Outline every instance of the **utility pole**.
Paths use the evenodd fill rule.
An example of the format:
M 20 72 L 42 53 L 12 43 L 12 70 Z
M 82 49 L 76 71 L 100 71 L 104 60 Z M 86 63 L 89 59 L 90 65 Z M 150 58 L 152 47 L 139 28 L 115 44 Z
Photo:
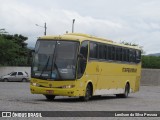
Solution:
M 46 26 L 46 21 L 44 25 L 45 30 L 44 35 L 46 35 L 46 31 L 47 27 Z
M 72 34 L 74 31 L 74 25 L 75 19 L 73 19 L 72 24 Z
M 46 35 L 46 30 L 47 28 L 46 23 L 45 21 L 44 26 L 41 26 L 37 24 L 35 24 L 36 26 L 44 28 L 44 35 Z

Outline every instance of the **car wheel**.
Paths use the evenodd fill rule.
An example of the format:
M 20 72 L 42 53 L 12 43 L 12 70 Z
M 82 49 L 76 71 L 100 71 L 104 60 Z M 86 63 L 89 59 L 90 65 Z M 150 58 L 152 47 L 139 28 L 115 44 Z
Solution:
M 27 80 L 28 79 L 24 78 L 23 77 L 22 82 L 27 82 Z
M 6 78 L 3 79 L 4 82 L 8 82 L 8 79 Z

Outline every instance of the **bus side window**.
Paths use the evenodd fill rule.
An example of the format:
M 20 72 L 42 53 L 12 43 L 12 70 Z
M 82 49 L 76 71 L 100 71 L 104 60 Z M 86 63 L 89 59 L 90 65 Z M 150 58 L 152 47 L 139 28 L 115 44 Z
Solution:
M 118 47 L 116 47 L 116 60 L 118 61 L 122 61 L 122 48 Z
M 102 44 L 99 44 L 99 59 L 106 59 L 106 46 Z
M 108 46 L 108 59 L 111 60 L 112 60 L 112 46 Z
M 126 61 L 129 62 L 129 49 L 126 49 Z
M 109 57 L 108 52 L 108 45 L 105 45 L 105 50 L 106 60 L 109 60 L 109 58 L 108 55 Z
M 88 41 L 85 41 L 81 43 L 80 51 L 79 55 L 78 59 L 79 57 L 78 62 L 78 80 L 81 76 L 82 78 L 82 74 L 83 75 L 86 68 L 87 59 L 88 53 Z
M 139 63 L 141 60 L 141 51 L 137 50 L 136 51 L 136 63 Z
M 116 61 L 119 61 L 119 49 L 120 48 L 116 47 Z
M 112 54 L 112 60 L 117 60 L 115 59 L 116 57 L 116 51 L 115 46 L 112 46 L 112 52 L 111 50 Z
M 129 61 L 131 62 L 135 62 L 135 51 L 132 49 L 130 49 L 129 52 L 130 56 Z
M 132 62 L 133 58 L 132 57 L 132 51 L 133 50 L 129 49 L 129 62 Z
M 90 58 L 93 59 L 97 59 L 98 57 L 98 44 L 93 42 L 90 42 Z
M 126 61 L 126 52 L 125 48 L 122 48 L 122 61 Z
M 133 62 L 136 63 L 136 52 L 137 51 L 133 50 Z

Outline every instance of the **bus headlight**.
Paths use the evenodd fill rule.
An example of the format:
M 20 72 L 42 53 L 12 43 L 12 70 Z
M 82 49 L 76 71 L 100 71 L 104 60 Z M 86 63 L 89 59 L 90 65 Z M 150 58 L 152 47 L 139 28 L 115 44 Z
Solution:
M 74 85 L 66 85 L 62 86 L 62 88 L 72 88 L 76 86 Z
M 39 87 L 40 85 L 37 83 L 31 83 L 31 85 Z

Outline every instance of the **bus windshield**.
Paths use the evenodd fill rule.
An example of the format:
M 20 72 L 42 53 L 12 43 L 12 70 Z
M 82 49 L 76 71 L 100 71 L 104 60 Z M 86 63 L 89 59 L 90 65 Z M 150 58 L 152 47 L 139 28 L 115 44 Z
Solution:
M 48 79 L 53 80 L 74 80 L 76 75 L 76 71 L 77 55 L 78 48 L 79 44 L 78 42 L 68 41 L 62 41 L 42 40 L 38 40 L 36 44 L 34 57 L 33 58 L 32 73 L 32 77 L 46 80 Z

